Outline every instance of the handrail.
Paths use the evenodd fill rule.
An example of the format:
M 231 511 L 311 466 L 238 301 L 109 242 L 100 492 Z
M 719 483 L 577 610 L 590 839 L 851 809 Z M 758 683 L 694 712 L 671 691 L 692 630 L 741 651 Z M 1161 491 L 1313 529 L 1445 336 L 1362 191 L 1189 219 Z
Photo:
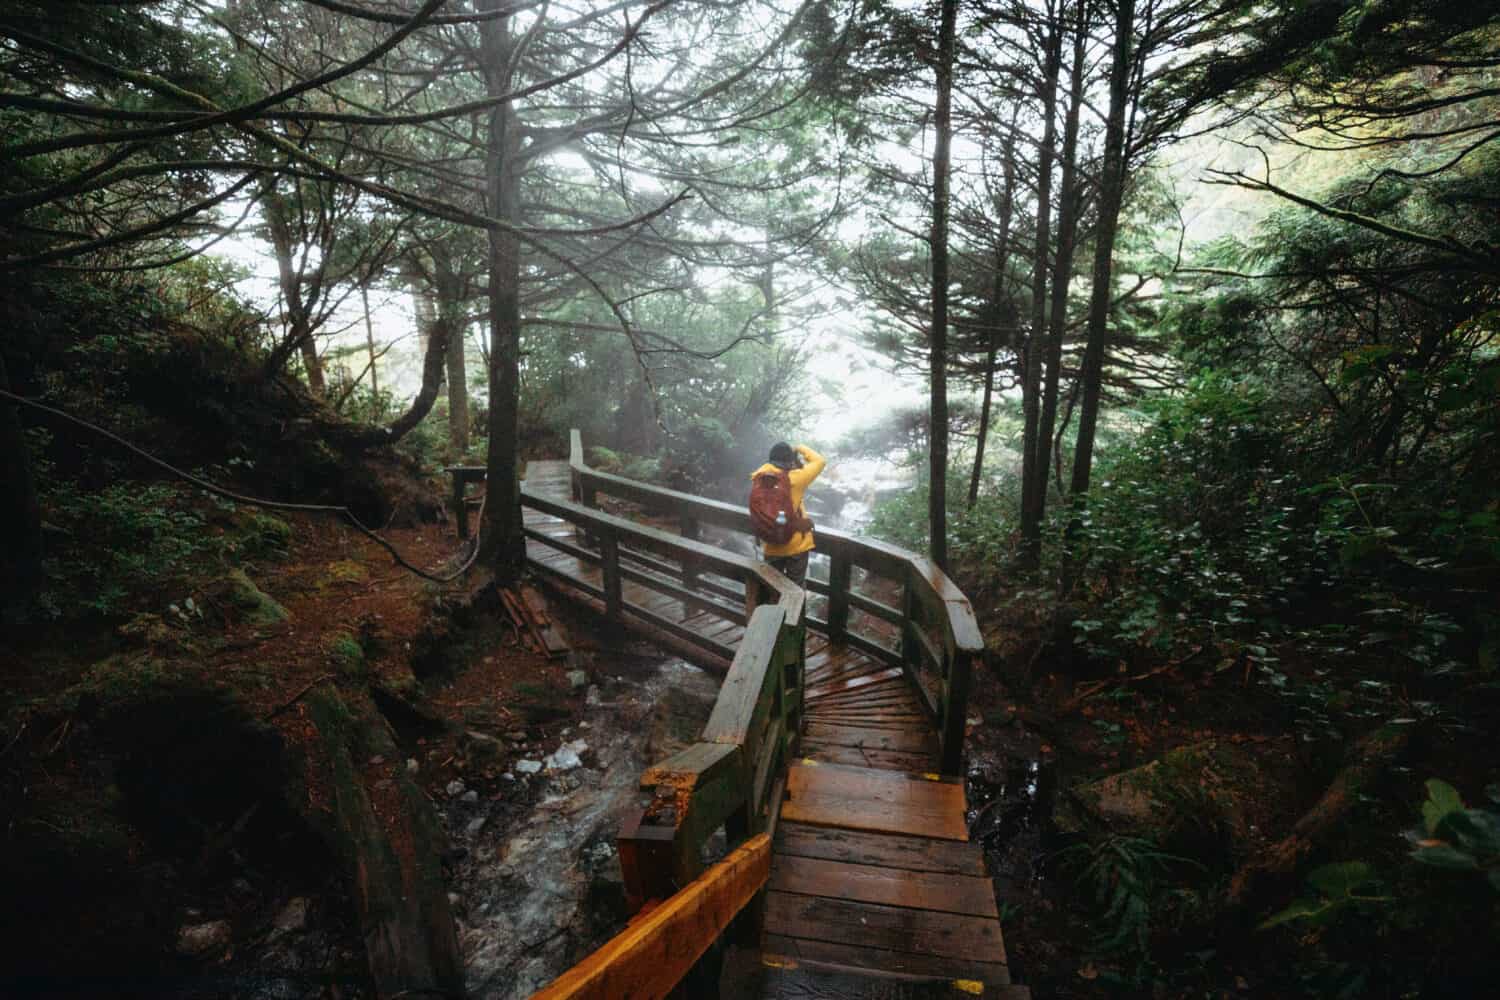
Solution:
M 624 824 L 618 841 L 628 904 L 633 910 L 650 899 L 667 896 L 690 883 L 702 871 L 702 848 L 721 825 L 731 846 L 744 838 L 774 827 L 779 814 L 782 775 L 799 739 L 802 719 L 803 633 L 782 607 L 769 605 L 756 609 L 698 742 L 648 769 L 641 778 L 641 788 L 652 793 L 650 804 Z
M 627 579 L 740 624 L 748 624 L 757 607 L 771 603 L 783 610 L 790 628 L 799 626 L 804 611 L 805 593 L 778 571 L 763 562 L 575 503 L 539 494 L 522 485 L 522 505 L 575 524 L 588 542 L 577 544 L 528 527 L 526 537 L 602 568 L 602 588 L 568 576 L 566 582 L 603 603 L 607 616 L 620 620 L 634 617 L 682 641 L 714 652 L 721 663 L 734 657 L 735 650 L 625 599 L 623 584 Z M 736 581 L 742 588 L 742 606 L 731 606 L 700 593 L 692 587 L 692 575 L 705 569 Z M 556 572 L 544 563 L 536 562 L 536 569 Z
M 602 567 L 602 589 L 561 571 L 569 585 L 597 597 L 611 617 L 635 616 L 666 630 L 684 628 L 625 600 L 622 579 L 634 579 L 679 598 L 711 604 L 728 618 L 738 611 L 693 593 L 690 582 L 695 574 L 714 573 L 743 586 L 745 628 L 707 723 L 695 744 L 644 771 L 639 786 L 651 795 L 649 803 L 623 824 L 617 842 L 629 908 L 635 912 L 652 900 L 669 900 L 643 919 L 652 932 L 631 927 L 540 995 L 551 998 L 666 994 L 765 883 L 769 869 L 769 832 L 774 830 L 785 785 L 785 769 L 800 736 L 803 704 L 805 591 L 766 563 L 578 504 L 538 494 L 522 486 L 522 505 L 576 525 L 580 539 L 577 543 L 528 527 L 527 537 Z M 722 867 L 758 843 L 765 848 L 764 874 L 752 885 L 735 875 L 729 903 L 715 895 L 715 880 L 725 878 Z M 702 860 L 706 844 L 721 826 L 734 855 L 706 873 Z M 687 916 L 653 924 L 663 910 L 687 913 L 693 899 L 709 899 L 713 920 Z M 669 961 L 659 965 L 663 935 L 680 934 Z M 742 932 L 758 938 L 759 904 Z
M 771 838 L 762 833 L 743 844 L 691 884 L 639 919 L 534 996 L 532 1000 L 616 1000 L 623 997 L 664 997 L 683 979 L 700 957 L 768 882 L 771 864 Z
M 954 583 L 929 559 L 888 543 L 863 538 L 835 529 L 819 527 L 816 532 L 818 549 L 830 557 L 830 579 L 826 585 L 809 580 L 809 590 L 828 594 L 827 619 L 806 616 L 807 625 L 893 665 L 899 664 L 914 683 L 938 727 L 941 744 L 940 768 L 944 774 L 961 774 L 967 705 L 974 664 L 984 656 L 984 641 L 970 603 Z M 570 467 L 575 501 L 590 508 L 601 493 L 678 516 L 682 538 L 695 540 L 704 524 L 753 536 L 747 508 L 661 487 L 593 469 L 585 462 L 581 433 L 575 429 L 570 434 Z M 854 590 L 853 569 L 857 567 L 901 584 L 903 606 L 894 609 Z M 850 628 L 851 609 L 895 624 L 902 630 L 899 650 L 882 645 L 878 638 Z M 942 632 L 936 643 L 923 631 L 930 624 Z

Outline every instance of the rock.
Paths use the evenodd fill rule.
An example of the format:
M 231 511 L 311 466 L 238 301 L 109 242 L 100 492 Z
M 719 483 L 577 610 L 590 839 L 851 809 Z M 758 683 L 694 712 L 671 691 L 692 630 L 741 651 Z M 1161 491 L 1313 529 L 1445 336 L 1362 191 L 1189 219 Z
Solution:
M 580 691 L 589 686 L 589 678 L 586 671 L 580 669 L 569 671 L 566 676 L 571 689 L 575 692 Z
M 517 779 L 515 774 L 508 771 L 501 774 L 501 779 L 510 782 L 515 782 Z
M 234 569 L 210 583 L 205 587 L 205 606 L 232 608 L 231 619 L 239 619 L 255 625 L 270 625 L 288 621 L 289 615 L 285 608 L 258 588 L 252 580 L 240 569 Z
M 557 771 L 569 771 L 582 765 L 582 761 L 577 752 L 569 745 L 564 745 L 546 758 L 545 765 L 548 770 Z
M 523 731 L 512 731 L 505 734 L 505 738 L 509 741 L 515 743 L 525 743 L 529 738 L 527 733 Z
M 514 766 L 515 771 L 520 774 L 535 774 L 541 771 L 543 767 L 542 762 L 528 759 L 523 759 L 516 762 Z
M 470 790 L 464 791 L 460 797 L 460 801 L 469 804 L 473 804 L 479 802 L 479 793 L 475 790 Z
M 459 893 L 450 891 L 447 895 L 450 906 L 457 907 L 460 903 L 462 899 L 461 895 Z
M 413 758 L 408 758 L 406 762 L 406 769 L 408 774 L 416 774 L 419 769 L 419 764 L 417 760 Z
M 181 927 L 177 935 L 176 950 L 179 955 L 195 958 L 209 958 L 220 954 L 229 947 L 232 937 L 232 927 L 228 920 L 216 920 L 198 924 L 188 924 Z
M 473 819 L 466 825 L 465 834 L 471 838 L 478 835 L 482 830 L 488 820 L 488 816 L 478 816 Z
M 309 903 L 307 897 L 294 897 L 285 904 L 273 920 L 272 930 L 268 939 L 273 941 L 287 934 L 304 930 L 307 926 Z
M 478 761 L 488 761 L 499 755 L 502 749 L 500 741 L 484 733 L 473 730 L 467 730 L 463 733 L 462 742 L 465 752 L 472 758 Z
M 179 629 L 169 624 L 160 616 L 149 613 L 138 613 L 130 621 L 116 628 L 116 635 L 129 647 L 136 648 L 141 647 L 161 651 L 175 651 L 183 646 L 183 635 Z
M 464 782 L 456 779 L 449 782 L 445 787 L 445 792 L 450 798 L 460 796 L 465 792 L 466 788 Z
M 1192 837 L 1226 838 L 1234 845 L 1246 844 L 1251 827 L 1274 793 L 1251 755 L 1234 744 L 1223 741 L 1208 741 L 1176 749 L 1145 765 L 1071 788 L 1056 812 L 1056 824 L 1063 833 L 1081 833 L 1096 827 L 1150 838 L 1161 844 Z

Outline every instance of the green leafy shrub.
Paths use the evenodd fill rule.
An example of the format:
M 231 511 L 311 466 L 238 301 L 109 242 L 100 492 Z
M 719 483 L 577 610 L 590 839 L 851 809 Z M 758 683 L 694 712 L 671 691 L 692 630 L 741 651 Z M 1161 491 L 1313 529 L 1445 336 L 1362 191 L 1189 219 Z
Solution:
M 116 482 L 96 491 L 85 490 L 72 482 L 44 479 L 39 492 L 46 522 L 55 532 L 44 563 L 46 581 L 38 604 L 49 617 L 74 617 L 88 612 L 112 616 L 125 613 L 143 601 L 180 588 L 196 572 L 200 572 L 220 551 L 220 541 L 206 531 L 204 518 L 193 509 L 191 493 L 172 484 Z
M 1308 874 L 1306 881 L 1315 894 L 1296 900 L 1289 906 L 1261 922 L 1257 929 L 1265 930 L 1278 926 L 1295 923 L 1308 927 L 1318 927 L 1332 922 L 1348 909 L 1390 902 L 1393 897 L 1378 893 L 1379 882 L 1370 865 L 1360 860 L 1322 865 Z
M 1437 778 L 1426 781 L 1428 798 L 1422 805 L 1423 825 L 1421 831 L 1412 835 L 1414 846 L 1411 855 L 1417 862 L 1430 867 L 1482 875 L 1491 887 L 1500 893 L 1500 813 L 1491 810 L 1465 807 L 1460 795 L 1451 785 Z M 1492 803 L 1500 804 L 1500 785 L 1490 785 L 1485 792 Z

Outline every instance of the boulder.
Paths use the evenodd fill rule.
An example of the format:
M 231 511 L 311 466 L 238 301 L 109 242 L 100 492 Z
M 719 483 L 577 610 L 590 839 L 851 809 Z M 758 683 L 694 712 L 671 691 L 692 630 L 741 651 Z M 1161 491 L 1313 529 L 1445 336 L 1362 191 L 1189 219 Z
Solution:
M 206 959 L 222 954 L 228 947 L 232 938 L 232 928 L 228 920 L 217 920 L 202 923 L 186 924 L 179 929 L 176 946 L 177 953 L 186 957 Z
M 1057 809 L 1056 824 L 1063 833 L 1078 834 L 1103 831 L 1147 837 L 1161 844 L 1204 838 L 1227 839 L 1236 849 L 1246 846 L 1255 818 L 1262 814 L 1274 791 L 1253 758 L 1240 747 L 1225 741 L 1208 741 L 1175 749 L 1156 760 L 1124 772 L 1073 786 Z
M 219 609 L 227 621 L 245 621 L 255 625 L 271 625 L 286 621 L 290 615 L 283 606 L 259 589 L 242 570 L 235 568 L 205 586 L 203 603 L 209 607 Z

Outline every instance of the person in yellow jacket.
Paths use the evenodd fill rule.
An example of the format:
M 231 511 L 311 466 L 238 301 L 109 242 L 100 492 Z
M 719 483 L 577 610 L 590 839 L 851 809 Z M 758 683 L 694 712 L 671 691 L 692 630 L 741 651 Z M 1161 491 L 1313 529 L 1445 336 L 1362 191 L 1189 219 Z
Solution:
M 769 461 L 751 473 L 751 478 L 781 470 L 787 470 L 793 504 L 797 514 L 805 518 L 804 499 L 806 489 L 826 467 L 826 460 L 807 445 L 793 446 L 785 442 L 778 442 L 770 448 Z M 786 544 L 763 543 L 764 558 L 768 563 L 801 586 L 805 586 L 809 555 L 815 547 L 814 532 L 810 530 L 795 533 Z

